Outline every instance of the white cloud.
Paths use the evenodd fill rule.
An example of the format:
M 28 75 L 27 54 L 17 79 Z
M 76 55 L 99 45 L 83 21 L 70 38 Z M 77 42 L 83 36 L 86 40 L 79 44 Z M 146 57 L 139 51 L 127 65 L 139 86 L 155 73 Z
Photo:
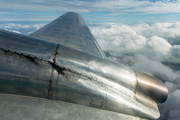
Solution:
M 3 29 L 18 33 L 27 34 L 25 35 L 29 34 L 34 31 L 45 25 L 46 24 L 33 24 L 31 23 L 27 24 L 13 23 L 2 23 L 4 24 L 0 24 L 0 29 Z
M 19 24 L 9 23 L 7 24 L 4 25 L 4 27 L 2 23 L 1 25 L 2 27 L 7 28 L 23 28 L 21 29 L 25 28 L 29 28 L 31 26 Z
M 155 23 L 151 25 L 145 23 L 141 23 L 134 25 L 128 25 L 111 23 L 107 23 L 102 26 L 102 24 L 98 27 L 91 27 L 92 31 L 96 38 L 100 43 L 102 47 L 105 51 L 115 51 L 120 53 L 124 53 L 125 52 L 130 54 L 133 53 L 139 53 L 139 52 L 149 58 L 153 59 L 149 54 L 157 56 L 164 56 L 159 58 L 160 61 L 175 62 L 175 61 L 179 63 L 176 58 L 179 58 L 179 52 L 177 52 L 179 48 L 179 46 L 175 45 L 170 45 L 178 41 L 180 37 L 180 27 L 179 22 L 175 22 L 177 23 Z M 110 46 L 114 46 L 115 47 L 110 47 Z
M 174 56 L 176 56 L 180 57 L 180 45 L 174 45 L 174 46 L 171 51 Z
M 172 47 L 172 45 L 164 39 L 160 37 L 156 36 L 152 36 L 146 43 L 147 47 L 155 51 L 158 51 L 165 55 L 168 55 L 169 52 L 171 47 Z
M 180 96 L 179 98 L 180 92 L 180 54 L 180 45 L 169 44 L 179 39 L 180 33 L 180 29 L 179 22 L 174 23 L 155 23 L 151 24 L 141 23 L 133 25 L 128 25 L 111 23 L 100 25 L 90 27 L 92 32 L 102 48 L 108 53 L 108 58 L 116 61 L 120 63 L 128 65 L 133 68 L 137 70 L 141 71 L 159 78 L 164 81 L 169 91 L 169 96 L 166 102 L 162 104 L 159 104 L 159 107 L 161 114 L 160 120 L 179 120 L 180 118 L 179 113 L 180 115 Z
M 123 52 L 130 53 L 135 50 L 136 51 L 142 48 L 145 44 L 147 40 L 144 36 L 137 34 L 135 30 L 133 30 L 130 26 L 121 24 L 108 23 L 110 24 L 104 24 L 104 26 L 92 28 L 92 32 L 95 36 L 97 40 L 101 43 L 102 43 L 101 45 L 104 50 L 109 50 L 118 51 L 122 53 Z M 110 47 L 113 46 L 115 47 Z

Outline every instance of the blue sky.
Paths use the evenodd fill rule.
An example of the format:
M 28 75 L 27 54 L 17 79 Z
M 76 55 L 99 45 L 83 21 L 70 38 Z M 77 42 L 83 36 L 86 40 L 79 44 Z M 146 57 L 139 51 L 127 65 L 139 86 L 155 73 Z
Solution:
M 180 20 L 180 0 L 110 0 L 112 1 L 104 0 L 50 0 L 16 0 L 16 2 L 13 0 L 2 0 L 0 6 L 0 22 L 7 22 L 28 21 L 26 22 L 33 21 L 46 21 L 48 22 L 63 14 L 68 11 L 77 12 L 81 14 L 85 19 L 86 22 L 118 22 L 122 23 L 145 22 L 175 22 Z

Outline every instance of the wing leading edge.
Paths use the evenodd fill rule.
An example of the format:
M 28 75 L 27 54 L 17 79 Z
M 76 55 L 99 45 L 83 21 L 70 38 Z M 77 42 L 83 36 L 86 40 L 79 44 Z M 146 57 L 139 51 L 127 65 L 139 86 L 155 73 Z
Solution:
M 87 119 L 90 120 L 98 119 L 109 120 L 120 119 L 139 120 L 142 118 L 134 116 L 102 109 L 101 106 L 104 106 L 104 99 L 100 95 L 104 95 L 103 91 L 99 90 L 102 86 L 104 89 L 104 85 L 100 85 L 97 81 L 89 81 L 86 75 L 82 74 L 89 74 L 88 69 L 84 69 L 88 71 L 79 70 L 78 66 L 74 66 L 73 64 L 67 64 L 76 56 L 80 57 L 82 55 L 80 59 L 85 60 L 82 56 L 86 58 L 90 55 L 80 51 L 75 51 L 66 47 L 61 46 L 60 45 L 58 49 L 58 44 L 52 43 L 31 37 L 9 32 L 8 31 L 0 30 L 0 57 L 1 61 L 0 66 L 0 119 L 6 120 L 10 120 L 12 119 L 16 120 L 23 119 L 34 120 L 38 119 L 43 120 L 51 119 L 56 120 L 57 119 L 65 120 L 69 119 L 76 120 L 83 120 Z M 69 66 L 63 67 L 63 65 L 73 65 L 77 72 L 73 71 L 73 69 L 64 70 Z M 94 64 L 94 59 L 92 58 L 88 63 Z M 59 55 L 54 55 L 56 52 L 62 56 L 64 56 L 62 60 Z M 89 105 L 81 105 L 85 102 L 89 103 Z M 56 68 L 53 63 L 55 58 L 56 64 Z M 82 70 L 85 67 L 82 62 L 78 61 L 83 65 Z M 103 58 L 98 57 L 101 62 Z M 63 48 L 67 52 L 63 53 Z M 110 108 L 115 102 L 111 102 L 114 103 L 107 108 Z M 82 54 L 73 54 L 79 52 Z M 78 71 L 81 71 L 81 74 L 78 74 Z M 73 58 L 69 58 L 70 55 Z M 79 103 L 80 100 L 83 103 Z M 89 85 L 89 88 L 86 87 Z M 82 83 L 86 82 L 86 84 Z

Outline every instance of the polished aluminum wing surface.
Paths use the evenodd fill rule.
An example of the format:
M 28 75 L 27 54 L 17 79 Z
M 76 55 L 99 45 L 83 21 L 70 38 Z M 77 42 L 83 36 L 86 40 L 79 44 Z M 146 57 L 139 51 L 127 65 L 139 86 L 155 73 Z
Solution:
M 99 46 L 97 42 L 91 33 L 84 20 L 81 15 L 72 12 L 68 12 L 45 26 L 31 34 L 29 35 L 31 36 L 42 39 L 48 41 L 63 45 L 68 47 L 82 51 L 99 56 L 106 58 L 105 54 L 104 53 Z
M 157 119 L 160 115 L 157 104 L 165 102 L 168 95 L 168 91 L 165 85 L 160 80 L 121 64 L 106 59 L 104 54 L 93 37 L 79 14 L 70 12 L 57 19 L 56 20 L 28 36 L 18 34 L 3 30 L 0 30 L 0 112 L 0 119 L 5 120 L 20 119 L 49 120 L 47 119 L 60 120 L 58 119 L 65 120 L 70 119 L 74 120 L 85 119 L 91 120 L 98 119 L 106 120 L 127 119 L 131 120 L 152 119 Z

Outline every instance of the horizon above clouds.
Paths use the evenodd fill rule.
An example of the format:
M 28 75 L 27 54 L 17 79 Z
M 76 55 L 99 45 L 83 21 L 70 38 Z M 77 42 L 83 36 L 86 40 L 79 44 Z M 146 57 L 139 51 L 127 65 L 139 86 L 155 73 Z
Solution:
M 161 116 L 160 120 L 180 120 L 180 6 L 180 0 L 104 0 L 16 0 L 16 2 L 12 0 L 2 0 L 0 6 L 0 29 L 3 29 L 22 34 L 29 34 L 55 19 L 66 12 L 70 11 L 80 13 L 89 27 L 92 33 L 108 57 L 108 59 L 121 63 L 148 74 L 156 77 L 163 81 L 168 88 L 169 92 L 169 96 L 166 102 L 159 105 Z
M 1 17 L 0 22 L 5 22 L 10 21 L 8 22 L 17 21 L 50 21 L 63 14 L 70 11 L 80 13 L 84 17 L 86 21 L 91 22 L 91 21 L 96 22 L 94 21 L 100 22 L 104 21 L 115 22 L 155 22 L 159 21 L 160 22 L 174 22 L 180 19 L 180 0 L 110 0 L 112 1 L 104 0 L 16 0 L 16 2 L 13 0 L 2 0 L 0 6 L 0 15 Z

